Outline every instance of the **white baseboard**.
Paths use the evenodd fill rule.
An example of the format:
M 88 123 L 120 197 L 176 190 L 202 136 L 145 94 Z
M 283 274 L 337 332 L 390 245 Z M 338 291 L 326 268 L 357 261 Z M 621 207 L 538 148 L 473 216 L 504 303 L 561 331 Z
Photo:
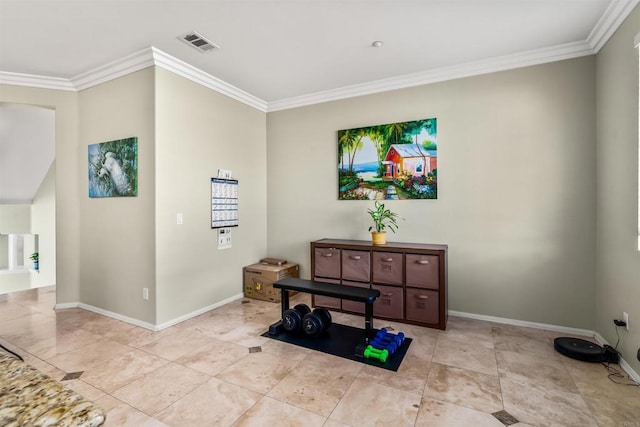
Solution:
M 621 356 L 619 364 L 622 369 L 627 373 L 629 377 L 637 383 L 640 383 L 640 375 L 624 360 Z M 595 333 L 594 337 L 600 345 L 610 345 L 599 333 Z
M 87 304 L 82 303 L 78 303 L 78 307 L 99 314 L 118 320 L 128 323 L 154 331 L 158 331 L 157 327 L 153 324 L 123 315 L 116 313 L 97 307 Z
M 118 320 L 154 331 L 159 331 L 180 323 L 207 312 L 211 310 L 222 306 L 239 299 L 243 298 L 243 293 L 240 293 L 221 301 L 168 321 L 161 324 L 153 324 L 113 312 L 97 307 L 88 304 L 76 302 L 72 303 L 68 303 L 56 304 L 54 309 L 59 309 L 80 308 Z
M 75 302 L 73 303 L 67 303 L 57 304 L 54 306 L 54 310 L 63 309 L 77 308 L 79 307 L 79 303 Z
M 547 330 L 555 331 L 570 334 L 592 337 L 595 337 L 595 332 L 591 330 L 582 329 L 548 324 L 511 319 L 463 312 L 448 310 L 449 315 L 487 321 L 497 323 Z
M 156 326 L 157 330 L 162 330 L 205 313 L 213 309 L 220 307 L 229 303 L 237 300 L 243 298 L 243 293 L 240 293 L 221 301 L 197 310 L 174 319 L 168 321 Z
M 506 318 L 455 311 L 449 309 L 448 313 L 449 315 L 504 324 L 554 331 L 570 334 L 591 337 L 596 339 L 600 345 L 608 344 L 604 338 L 597 332 L 589 330 L 539 323 Z M 640 383 L 640 376 L 621 356 L 619 364 L 622 369 L 636 382 Z

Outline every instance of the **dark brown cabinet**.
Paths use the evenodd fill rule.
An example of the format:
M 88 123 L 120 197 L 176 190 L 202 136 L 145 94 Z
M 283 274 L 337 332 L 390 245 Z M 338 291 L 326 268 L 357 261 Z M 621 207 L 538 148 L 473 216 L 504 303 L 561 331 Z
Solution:
M 370 241 L 331 239 L 322 239 L 311 243 L 311 265 L 313 280 L 321 282 L 336 283 L 351 286 L 376 289 L 380 291 L 380 296 L 374 303 L 374 317 L 381 318 L 442 329 L 446 329 L 447 317 L 447 245 L 438 245 L 389 242 L 385 245 L 372 245 Z M 364 313 L 364 304 L 355 302 L 313 295 L 313 305 L 335 310 L 359 314 Z

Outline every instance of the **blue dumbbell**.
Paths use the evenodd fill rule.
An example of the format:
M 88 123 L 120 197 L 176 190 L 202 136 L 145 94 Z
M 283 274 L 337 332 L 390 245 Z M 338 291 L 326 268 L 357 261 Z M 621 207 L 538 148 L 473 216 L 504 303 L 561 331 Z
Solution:
M 402 338 L 395 336 L 391 336 L 387 335 L 387 336 L 381 338 L 377 338 L 372 341 L 371 345 L 378 348 L 387 348 L 390 352 L 394 352 L 399 348 L 402 343 Z
M 387 333 L 388 333 L 386 328 L 383 328 L 379 330 L 374 338 L 374 339 L 379 338 L 381 338 L 387 335 Z
M 381 337 L 376 337 L 377 340 L 384 342 L 393 342 L 397 343 L 398 348 L 401 345 L 404 340 L 405 335 L 401 332 L 397 335 L 389 333 Z
M 381 349 L 387 349 L 391 355 L 401 346 L 404 340 L 404 335 L 401 331 L 400 333 L 396 335 L 387 333 L 387 334 L 383 336 L 377 335 L 371 343 L 373 347 Z
M 388 343 L 384 344 L 376 341 L 372 341 L 370 344 L 371 347 L 381 350 L 387 350 L 389 354 L 390 355 L 394 354 L 397 349 L 396 347 L 396 343 Z

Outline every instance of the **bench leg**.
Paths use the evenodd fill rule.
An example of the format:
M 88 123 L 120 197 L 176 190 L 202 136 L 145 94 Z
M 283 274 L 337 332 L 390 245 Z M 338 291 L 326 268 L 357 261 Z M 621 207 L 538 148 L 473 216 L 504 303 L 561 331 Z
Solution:
M 287 289 L 281 289 L 281 320 L 284 316 L 285 311 L 289 309 L 289 290 Z
M 368 343 L 373 336 L 373 303 L 365 303 L 365 342 Z

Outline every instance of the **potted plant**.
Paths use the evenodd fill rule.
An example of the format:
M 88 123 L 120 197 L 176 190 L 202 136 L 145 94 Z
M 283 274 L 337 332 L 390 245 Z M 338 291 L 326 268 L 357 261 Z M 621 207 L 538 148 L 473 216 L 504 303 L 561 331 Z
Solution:
M 382 245 L 386 244 L 386 233 L 385 229 L 387 228 L 395 233 L 398 226 L 395 220 L 398 218 L 398 214 L 385 207 L 384 203 L 376 200 L 374 205 L 374 209 L 368 209 L 368 212 L 373 221 L 374 225 L 368 228 L 372 235 L 372 243 L 375 245 Z
M 34 270 L 38 270 L 39 268 L 39 254 L 38 252 L 34 252 L 30 257 L 30 258 L 33 262 L 33 268 Z

